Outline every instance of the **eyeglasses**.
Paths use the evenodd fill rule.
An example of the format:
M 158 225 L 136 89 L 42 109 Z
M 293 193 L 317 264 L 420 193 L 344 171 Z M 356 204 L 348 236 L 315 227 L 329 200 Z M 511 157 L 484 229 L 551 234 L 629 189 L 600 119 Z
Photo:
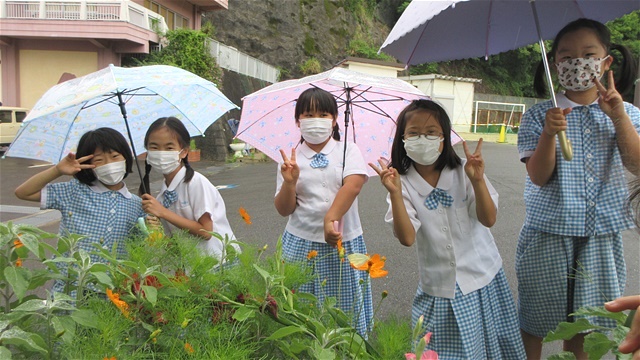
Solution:
M 406 141 L 416 141 L 422 136 L 429 140 L 439 140 L 442 135 L 443 137 L 443 133 L 433 130 L 429 131 L 425 133 L 411 132 L 405 133 L 402 138 Z

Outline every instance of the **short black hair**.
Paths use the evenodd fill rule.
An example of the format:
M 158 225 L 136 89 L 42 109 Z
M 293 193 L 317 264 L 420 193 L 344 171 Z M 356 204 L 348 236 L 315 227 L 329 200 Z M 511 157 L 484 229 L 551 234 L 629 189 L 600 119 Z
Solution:
M 114 129 L 104 127 L 86 132 L 79 141 L 76 153 L 76 159 L 86 156 L 94 154 L 96 150 L 100 149 L 104 152 L 109 152 L 114 151 L 119 153 L 125 158 L 126 164 L 126 168 L 125 177 L 132 172 L 133 161 L 134 161 L 131 148 L 122 134 Z M 97 179 L 92 169 L 83 169 L 73 176 L 85 185 L 92 185 Z
M 392 147 L 390 165 L 397 169 L 399 174 L 406 174 L 413 162 L 413 160 L 408 156 L 404 147 L 403 137 L 407 122 L 417 111 L 427 111 L 433 113 L 442 129 L 444 139 L 443 142 L 443 151 L 435 163 L 435 168 L 440 171 L 447 166 L 454 168 L 462 164 L 461 160 L 452 147 L 451 138 L 451 126 L 450 119 L 443 107 L 431 100 L 423 99 L 413 101 L 406 107 L 400 113 L 396 122 L 396 130 Z

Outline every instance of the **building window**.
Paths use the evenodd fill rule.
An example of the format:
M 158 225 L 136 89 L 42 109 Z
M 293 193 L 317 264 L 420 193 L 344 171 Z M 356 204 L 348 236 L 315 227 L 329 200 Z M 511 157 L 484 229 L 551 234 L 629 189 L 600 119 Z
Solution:
M 170 30 L 174 30 L 178 28 L 189 28 L 189 20 L 185 17 L 169 9 L 168 8 L 153 1 L 145 0 L 144 3 L 144 7 L 150 10 L 159 14 L 164 17 L 167 24 L 167 26 Z

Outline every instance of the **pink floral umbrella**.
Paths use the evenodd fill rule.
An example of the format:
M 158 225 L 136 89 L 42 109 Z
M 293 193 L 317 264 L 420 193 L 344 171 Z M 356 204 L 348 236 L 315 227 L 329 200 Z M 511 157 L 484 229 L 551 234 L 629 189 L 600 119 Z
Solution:
M 279 82 L 244 97 L 237 137 L 253 146 L 277 162 L 282 160 L 279 150 L 289 151 L 300 143 L 301 135 L 294 118 L 295 101 L 303 91 L 312 87 L 321 88 L 331 93 L 337 98 L 339 112 L 344 114 L 344 121 L 338 121 L 341 132 L 341 139 L 355 143 L 362 152 L 365 162 L 376 163 L 380 157 L 389 158 L 396 126 L 397 115 L 413 100 L 429 98 L 425 94 L 410 84 L 400 79 L 370 75 L 341 68 L 335 68 L 325 72 L 299 79 Z M 462 139 L 452 131 L 452 144 L 458 143 Z M 370 168 L 370 175 L 375 175 L 374 171 Z

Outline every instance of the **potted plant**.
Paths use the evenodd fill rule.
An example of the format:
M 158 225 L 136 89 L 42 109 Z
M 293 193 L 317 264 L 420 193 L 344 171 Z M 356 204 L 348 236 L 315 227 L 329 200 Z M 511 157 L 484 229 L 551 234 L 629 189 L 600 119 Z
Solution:
M 246 145 L 246 144 L 239 139 L 235 137 L 230 145 L 230 147 L 234 152 L 235 150 L 234 157 L 235 158 L 240 158 L 244 157 L 243 153 L 242 152 Z
M 189 162 L 193 162 L 200 161 L 201 155 L 201 150 L 196 147 L 195 139 L 191 139 L 190 144 L 190 149 L 188 155 L 188 160 Z

